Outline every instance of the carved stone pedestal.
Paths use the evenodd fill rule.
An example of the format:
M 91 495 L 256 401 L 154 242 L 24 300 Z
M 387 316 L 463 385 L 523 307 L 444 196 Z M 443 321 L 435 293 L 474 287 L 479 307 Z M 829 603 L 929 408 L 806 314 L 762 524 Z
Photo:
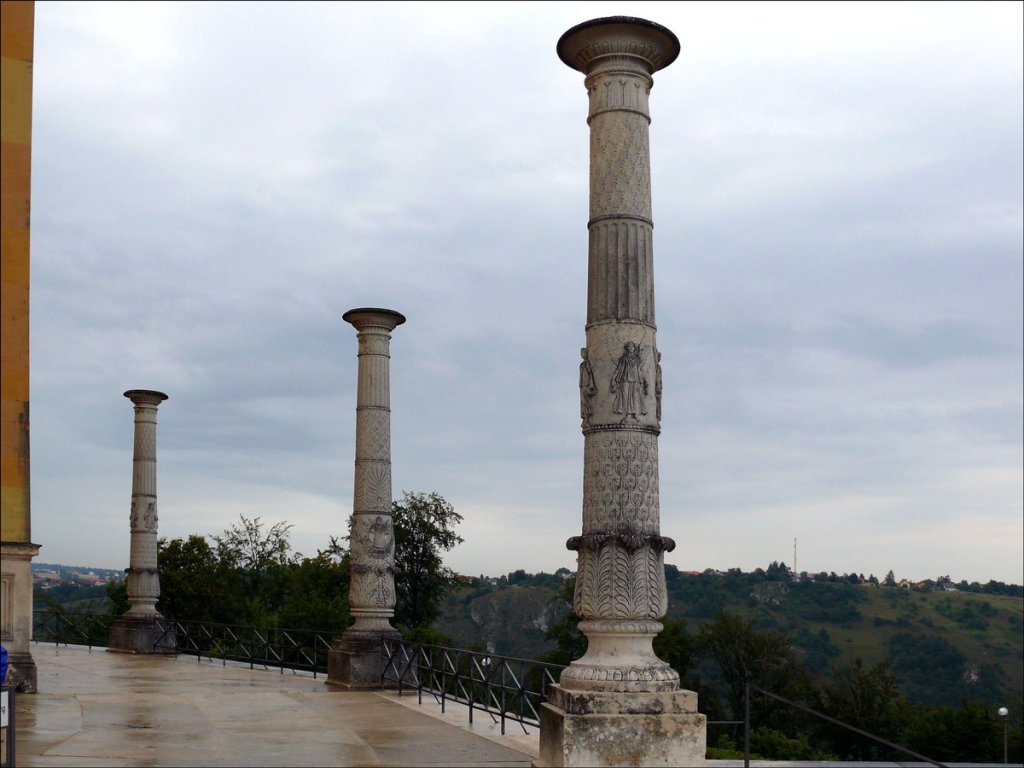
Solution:
M 685 690 L 646 693 L 630 692 L 574 691 L 555 685 L 548 688 L 548 699 L 540 711 L 540 751 L 535 766 L 694 766 L 704 765 L 706 747 L 706 717 L 697 713 L 697 695 Z
M 364 632 L 352 630 L 345 632 L 340 640 L 335 642 L 328 654 L 328 685 L 343 690 L 379 689 L 383 687 L 394 687 L 394 683 L 382 685 L 381 677 L 383 669 L 382 648 L 382 640 L 387 639 L 399 643 L 402 638 L 398 630 L 392 629 L 384 632 Z
M 136 616 L 126 613 L 111 624 L 108 651 L 114 652 L 142 654 L 176 654 L 176 633 L 174 628 L 169 622 L 161 621 L 161 616 L 152 614 Z

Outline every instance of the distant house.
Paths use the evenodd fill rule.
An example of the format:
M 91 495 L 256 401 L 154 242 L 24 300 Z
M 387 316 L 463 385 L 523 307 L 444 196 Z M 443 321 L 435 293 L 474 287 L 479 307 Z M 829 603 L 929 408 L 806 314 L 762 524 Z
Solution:
M 911 589 L 912 586 L 914 586 L 908 579 L 904 578 L 898 582 L 898 587 L 904 589 Z

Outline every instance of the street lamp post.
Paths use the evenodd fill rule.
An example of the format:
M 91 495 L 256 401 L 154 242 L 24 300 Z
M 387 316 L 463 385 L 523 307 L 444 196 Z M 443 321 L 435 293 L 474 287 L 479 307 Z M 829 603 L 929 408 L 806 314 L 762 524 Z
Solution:
M 1003 722 L 1004 728 L 1003 727 L 1004 735 L 1004 764 L 1008 764 L 1008 750 L 1007 746 L 1008 738 L 1008 718 L 1009 710 L 1005 707 L 1000 707 L 997 711 L 998 715 Z

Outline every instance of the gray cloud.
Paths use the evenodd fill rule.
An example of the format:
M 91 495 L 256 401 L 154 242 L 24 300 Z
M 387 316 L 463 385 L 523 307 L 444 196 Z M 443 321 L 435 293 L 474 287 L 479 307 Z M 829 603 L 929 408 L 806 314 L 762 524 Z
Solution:
M 573 566 L 563 541 L 579 529 L 582 477 L 576 375 L 585 308 L 588 149 L 583 79 L 556 60 L 553 45 L 563 30 L 587 18 L 622 12 L 608 4 L 93 4 L 42 4 L 37 8 L 33 163 L 32 402 L 33 538 L 45 546 L 41 558 L 121 567 L 127 556 L 132 417 L 123 390 L 150 386 L 172 395 L 160 413 L 161 527 L 166 536 L 219 532 L 243 514 L 293 521 L 296 546 L 308 554 L 342 531 L 351 502 L 356 336 L 340 315 L 353 306 L 391 306 L 410 318 L 393 336 L 392 385 L 395 490 L 438 490 L 466 516 L 466 543 L 450 556 L 454 567 L 472 573 Z M 661 451 L 663 529 L 681 542 L 676 561 L 689 567 L 752 567 L 789 556 L 794 535 L 808 544 L 803 568 L 1020 581 L 1023 341 L 1021 7 L 1002 4 L 866 7 L 820 4 L 744 6 L 638 3 L 630 10 L 675 29 L 685 49 L 678 63 L 656 75 L 651 133 L 659 339 L 667 385 Z

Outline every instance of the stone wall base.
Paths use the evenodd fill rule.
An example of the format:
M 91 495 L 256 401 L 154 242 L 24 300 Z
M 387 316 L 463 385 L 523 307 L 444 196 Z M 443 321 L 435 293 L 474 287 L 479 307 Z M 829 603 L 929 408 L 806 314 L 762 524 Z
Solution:
M 160 616 L 136 616 L 125 614 L 114 622 L 111 626 L 107 651 L 114 652 L 140 654 L 176 654 L 176 633 L 174 628 Z
M 8 671 L 8 684 L 17 686 L 20 691 L 31 693 L 37 692 L 37 676 L 36 665 L 32 658 L 30 646 L 33 630 L 33 591 L 31 569 L 31 559 L 37 555 L 40 546 L 32 543 L 3 541 L 0 545 L 0 640 L 8 652 L 10 664 L 14 667 Z
M 324 684 L 343 690 L 381 689 L 382 659 L 382 642 L 385 638 L 397 642 L 401 642 L 401 633 L 393 629 L 388 631 L 347 631 L 339 641 L 335 641 L 332 648 L 328 653 L 328 676 Z M 383 687 L 394 687 L 390 684 Z
M 697 694 L 685 690 L 646 693 L 638 692 L 623 693 L 569 690 L 556 685 L 548 688 L 548 699 L 540 711 L 540 748 L 535 767 L 562 766 L 704 766 L 706 750 L 706 717 L 697 712 Z

